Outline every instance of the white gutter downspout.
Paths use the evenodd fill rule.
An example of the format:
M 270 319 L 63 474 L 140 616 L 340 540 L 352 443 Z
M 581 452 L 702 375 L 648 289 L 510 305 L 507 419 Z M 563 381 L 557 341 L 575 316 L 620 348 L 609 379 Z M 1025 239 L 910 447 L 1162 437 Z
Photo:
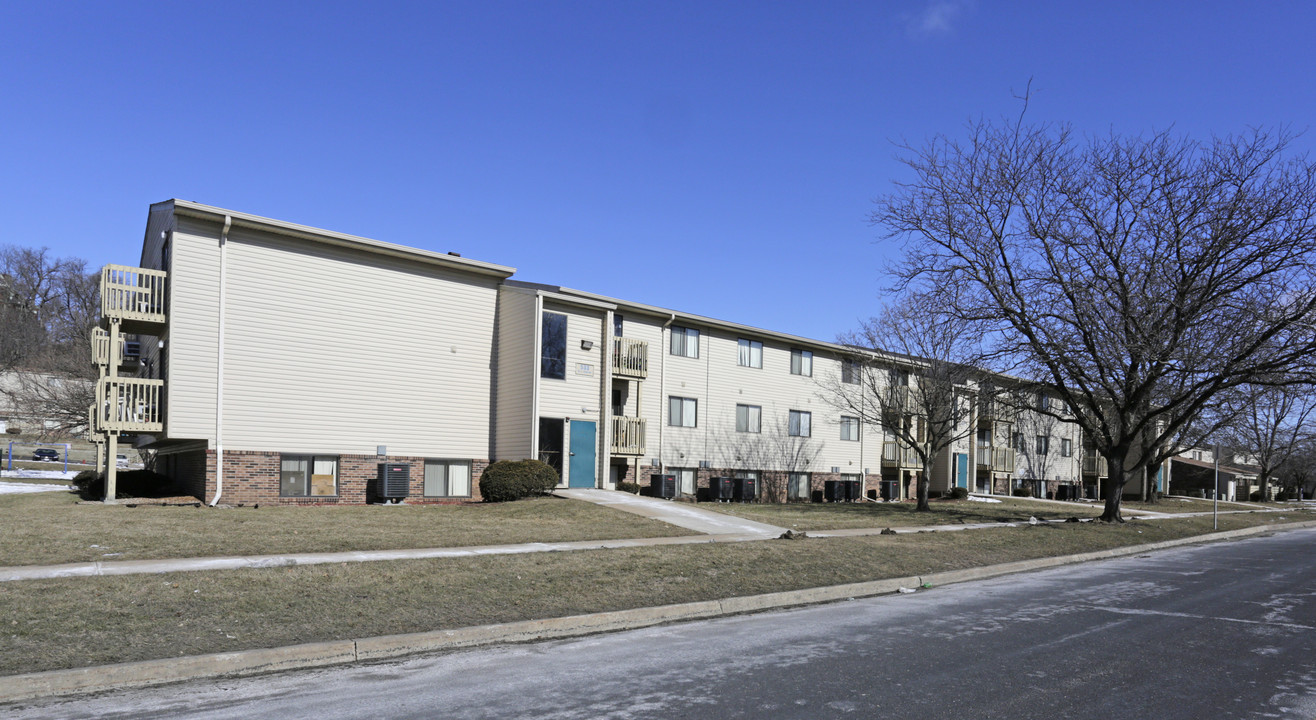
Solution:
M 228 235 L 232 222 L 231 216 L 225 215 L 224 222 L 219 244 L 219 269 L 217 349 L 215 432 L 216 458 L 216 492 L 209 505 L 213 508 L 219 501 L 223 492 L 223 418 L 224 344 L 226 309 L 226 248 Z
M 666 421 L 664 417 L 665 409 L 667 403 L 665 391 L 665 370 L 667 353 L 663 353 L 661 347 L 658 349 L 659 357 L 663 358 L 660 371 L 659 445 L 658 450 L 658 456 L 660 463 L 660 474 L 665 476 L 666 470 L 664 448 L 664 432 Z M 669 347 L 668 330 L 675 319 L 675 314 L 671 313 L 669 319 L 662 326 L 660 334 L 660 341 L 664 347 Z

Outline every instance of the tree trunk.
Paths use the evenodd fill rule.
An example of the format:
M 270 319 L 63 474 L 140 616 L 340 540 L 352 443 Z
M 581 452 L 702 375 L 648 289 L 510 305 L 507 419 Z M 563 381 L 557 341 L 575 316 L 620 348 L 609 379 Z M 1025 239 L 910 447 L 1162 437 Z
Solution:
M 1267 471 L 1263 470 L 1259 475 L 1259 483 L 1261 495 L 1260 501 L 1263 502 L 1267 501 L 1268 497 L 1269 475 Z M 1252 498 L 1248 498 L 1249 501 Z
M 917 504 L 916 511 L 930 511 L 929 500 L 929 489 L 930 485 L 931 467 L 926 462 L 918 479 L 916 488 Z
M 1122 454 L 1118 457 L 1108 457 L 1108 473 L 1104 511 L 1099 520 L 1105 522 L 1123 523 L 1124 521 L 1120 512 L 1120 506 L 1123 488 L 1127 480 L 1124 470 L 1125 458 Z

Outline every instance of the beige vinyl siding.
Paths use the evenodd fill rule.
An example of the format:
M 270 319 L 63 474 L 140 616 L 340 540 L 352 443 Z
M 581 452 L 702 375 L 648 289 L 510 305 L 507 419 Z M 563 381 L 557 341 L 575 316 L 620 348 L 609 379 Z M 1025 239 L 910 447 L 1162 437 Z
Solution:
M 162 250 L 165 238 L 174 229 L 174 219 L 170 207 L 162 204 L 151 209 L 148 215 L 148 220 L 139 267 L 169 271 L 163 264 Z M 148 336 L 141 336 L 140 341 L 143 374 L 148 365 L 154 368 L 159 367 L 159 345 L 155 338 Z M 167 293 L 172 279 L 166 281 Z M 168 335 L 166 331 L 161 333 L 161 337 Z M 158 378 L 158 369 L 155 371 Z
M 566 362 L 565 379 L 539 378 L 539 415 L 543 417 L 569 417 L 573 419 L 600 422 L 601 391 L 604 381 L 604 312 L 600 310 L 579 308 L 546 301 L 543 311 L 567 315 Z M 590 341 L 592 345 L 589 351 L 582 349 L 582 340 Z M 539 363 L 536 357 L 533 372 L 539 374 Z M 589 374 L 583 374 L 581 365 L 589 366 Z M 598 436 L 602 438 L 603 428 L 597 427 Z
M 373 454 L 380 444 L 392 455 L 482 459 L 490 453 L 491 369 L 497 280 L 285 237 L 262 235 L 236 228 L 228 235 L 224 437 L 229 448 L 304 453 Z
M 213 443 L 215 432 L 216 371 L 219 283 L 219 226 L 179 218 L 172 237 L 168 308 L 166 410 L 165 435 L 171 439 L 207 439 Z
M 523 459 L 537 457 L 532 442 L 534 423 L 534 379 L 538 372 L 538 359 L 535 355 L 535 296 L 533 292 L 522 291 L 503 286 L 499 292 L 496 370 L 496 397 L 494 459 Z

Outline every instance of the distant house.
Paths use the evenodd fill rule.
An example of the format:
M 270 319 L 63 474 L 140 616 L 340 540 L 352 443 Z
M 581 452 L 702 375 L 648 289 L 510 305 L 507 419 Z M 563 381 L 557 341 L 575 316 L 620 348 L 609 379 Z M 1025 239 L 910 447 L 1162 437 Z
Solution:
M 659 473 L 674 475 L 679 494 L 696 495 L 716 476 L 751 477 L 780 489 L 780 500 L 815 499 L 829 480 L 853 481 L 870 496 L 906 498 L 921 467 L 883 427 L 849 416 L 825 400 L 824 384 L 857 382 L 854 348 L 567 288 L 512 280 L 515 268 L 293 224 L 176 199 L 152 205 L 138 266 L 106 266 L 102 277 L 103 327 L 96 336 L 94 356 L 103 376 L 90 415 L 94 438 L 107 442 L 128 441 L 155 454 L 155 468 L 182 481 L 197 498 L 227 502 L 362 503 L 382 494 L 381 465 L 390 478 L 406 474 L 409 502 L 478 500 L 478 478 L 490 461 L 539 457 L 559 469 L 563 486 L 610 488 Z M 1016 434 L 1025 432 L 1034 471 L 1027 480 L 1041 495 L 1082 477 L 1081 440 L 1069 422 L 1054 427 L 1018 411 L 983 405 L 969 418 L 962 439 L 938 458 L 930 480 L 934 492 L 958 487 L 1008 493 L 1016 475 Z M 892 379 L 918 370 L 918 362 L 870 352 L 866 360 L 892 370 Z M 140 335 L 140 364 L 125 365 L 124 335 Z

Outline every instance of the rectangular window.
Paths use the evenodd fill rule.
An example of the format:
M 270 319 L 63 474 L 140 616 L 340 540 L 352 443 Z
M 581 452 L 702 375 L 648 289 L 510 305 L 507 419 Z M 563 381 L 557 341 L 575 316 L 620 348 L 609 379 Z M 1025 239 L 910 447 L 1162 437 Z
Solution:
M 857 384 L 860 382 L 859 377 L 858 364 L 850 360 L 842 360 L 841 367 L 841 379 L 843 383 L 852 384 Z
M 808 376 L 812 376 L 812 369 L 813 353 L 810 351 L 794 349 L 791 352 L 791 374 L 797 375 Z
M 281 455 L 280 495 L 288 497 L 312 497 L 333 496 L 337 494 L 337 472 L 338 458 L 330 456 Z
M 977 443 L 979 448 L 990 448 L 992 443 L 991 440 L 991 429 L 979 429 L 977 433 Z
M 1072 457 L 1073 453 L 1072 440 L 1067 438 L 1061 438 L 1061 455 L 1064 457 Z
M 695 358 L 699 358 L 699 330 L 677 326 L 673 326 L 671 330 L 670 353 L 674 355 Z
M 738 404 L 736 407 L 736 432 L 761 433 L 761 406 L 745 405 Z
M 567 324 L 567 315 L 543 311 L 541 325 L 541 377 L 553 379 L 565 379 Z
M 807 437 L 811 436 L 811 413 L 807 411 L 803 411 L 789 410 L 788 433 L 791 436 Z
M 613 318 L 614 337 L 623 337 L 623 316 L 618 313 L 614 313 Z
M 855 417 L 842 416 L 840 421 L 841 431 L 841 440 L 846 441 L 858 441 L 860 438 L 860 426 L 859 419 Z
M 471 465 L 469 461 L 444 460 L 426 460 L 424 468 L 424 486 L 423 493 L 425 497 L 471 497 Z
M 1012 436 L 1012 447 L 1018 452 L 1027 452 L 1027 449 L 1023 433 L 1016 432 Z
M 697 427 L 697 399 L 669 396 L 669 426 Z
M 1049 450 L 1049 436 L 1043 435 L 1038 435 L 1036 438 L 1036 455 L 1046 455 Z
M 744 339 L 738 339 L 738 365 L 747 367 L 762 368 L 762 355 L 763 347 L 761 342 Z
M 909 372 L 906 370 L 896 369 L 892 369 L 891 374 L 891 380 L 893 385 L 901 387 L 909 387 Z
M 788 500 L 810 500 L 810 473 L 805 473 L 793 472 L 788 474 Z

